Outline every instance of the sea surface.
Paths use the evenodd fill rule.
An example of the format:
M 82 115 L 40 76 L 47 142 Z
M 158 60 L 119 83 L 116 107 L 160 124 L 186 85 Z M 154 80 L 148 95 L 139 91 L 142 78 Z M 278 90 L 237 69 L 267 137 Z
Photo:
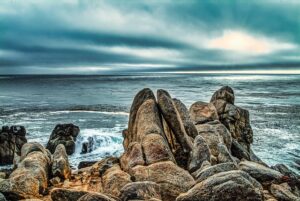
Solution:
M 46 145 L 50 135 L 56 124 L 63 123 L 73 123 L 79 126 L 81 131 L 77 141 L 76 152 L 69 158 L 72 165 L 75 169 L 80 161 L 93 160 L 98 160 L 111 155 L 119 156 L 123 152 L 121 131 L 127 127 L 130 105 L 136 93 L 143 88 L 148 87 L 155 91 L 161 88 L 168 90 L 172 96 L 181 100 L 189 107 L 194 101 L 209 101 L 214 91 L 225 85 L 229 85 L 234 89 L 236 98 L 235 104 L 249 110 L 254 137 L 253 149 L 258 156 L 270 165 L 283 163 L 300 173 L 300 75 L 236 75 L 220 74 L 216 75 L 196 74 L 147 74 L 141 75 L 91 76 L 28 76 L 0 76 L 0 125 L 24 125 L 28 132 L 27 137 L 29 141 L 36 141 Z M 87 154 L 80 154 L 82 143 L 86 141 L 89 136 L 93 137 L 95 141 L 94 150 Z

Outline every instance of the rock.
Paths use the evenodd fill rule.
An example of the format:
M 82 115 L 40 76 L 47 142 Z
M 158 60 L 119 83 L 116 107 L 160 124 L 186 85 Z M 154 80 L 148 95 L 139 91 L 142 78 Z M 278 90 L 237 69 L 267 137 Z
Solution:
M 190 156 L 188 164 L 188 168 L 189 172 L 193 172 L 200 168 L 203 162 L 206 161 L 210 162 L 211 160 L 211 155 L 210 150 L 204 139 L 201 135 L 199 135 L 195 138 L 194 142 L 192 152 Z
M 237 170 L 237 168 L 236 164 L 229 162 L 227 163 L 223 163 L 211 166 L 209 166 L 206 168 L 202 169 L 202 171 L 198 172 L 198 173 L 195 177 L 198 183 L 199 182 L 200 182 L 215 174 L 219 173 L 233 170 Z
M 281 201 L 300 201 L 300 197 L 299 197 L 295 195 L 291 192 L 291 189 L 289 189 L 285 186 L 281 184 L 282 185 L 272 184 L 270 188 L 270 191 L 275 198 Z
M 162 196 L 162 200 L 167 201 L 172 201 L 181 193 L 185 192 L 193 186 L 195 182 L 192 176 L 185 170 L 179 167 L 170 161 L 165 161 L 163 162 L 159 162 L 152 164 L 148 166 L 137 166 L 133 168 L 130 172 L 131 176 L 135 178 L 136 181 L 152 181 L 156 183 L 160 186 Z
M 40 151 L 35 151 L 29 152 L 29 150 L 36 150 L 29 147 L 35 147 L 35 143 L 29 143 L 24 145 L 22 149 L 21 154 L 23 156 L 22 161 L 18 164 L 18 168 L 12 172 L 8 179 L 1 182 L 0 187 L 0 191 L 5 193 L 11 195 L 15 196 L 19 198 L 27 198 L 38 197 L 45 192 L 48 185 L 48 177 L 49 173 L 48 170 L 50 166 L 51 161 L 48 156 L 48 152 L 44 149 Z
M 135 126 L 136 116 L 140 107 L 145 101 L 150 100 L 154 101 L 155 103 L 155 97 L 153 93 L 149 88 L 146 88 L 138 92 L 134 98 L 133 102 L 131 106 L 128 124 L 128 131 L 125 133 L 128 134 L 124 137 L 126 138 L 128 142 L 131 142 L 136 141 L 132 139 L 136 134 L 136 128 Z M 126 147 L 125 145 L 125 149 L 126 151 Z
M 165 140 L 161 135 L 157 134 L 149 134 L 143 138 L 142 147 L 142 151 L 143 149 L 146 164 L 148 165 L 161 161 L 165 161 L 169 160 L 174 162 L 175 161 L 173 157 L 172 153 L 167 145 Z
M 88 137 L 87 142 L 83 142 L 82 147 L 81 154 L 89 153 L 93 151 L 94 142 L 94 138 L 92 137 Z
M 194 125 L 190 117 L 189 111 L 188 110 L 184 104 L 179 100 L 175 98 L 173 98 L 173 101 L 176 108 L 179 114 L 184 126 L 186 132 L 189 137 L 195 138 L 198 134 L 198 133 L 195 126 Z
M 71 174 L 71 170 L 66 151 L 64 145 L 61 144 L 57 145 L 57 146 L 53 155 L 52 174 L 54 177 L 58 177 L 64 180 L 70 178 Z
M 56 188 L 52 190 L 50 194 L 52 200 L 55 201 L 76 201 L 87 193 L 86 191 L 81 191 L 72 189 Z
M 225 145 L 229 150 L 231 149 L 231 145 L 232 141 L 231 136 L 227 129 L 226 129 L 224 125 L 223 125 L 218 121 L 213 121 L 205 124 L 200 124 L 196 125 L 197 130 L 200 136 L 201 135 L 202 136 L 210 148 L 211 154 L 217 158 L 219 154 L 219 150 L 218 146 L 220 143 Z
M 120 198 L 122 201 L 135 200 L 148 200 L 152 198 L 155 198 L 161 200 L 160 189 L 159 185 L 154 182 L 148 181 L 144 181 L 142 182 L 137 182 L 129 183 L 122 188 L 121 190 L 121 194 Z
M 114 196 L 119 197 L 121 192 L 120 191 L 125 185 L 131 182 L 130 175 L 127 173 L 121 170 L 119 164 L 114 164 L 113 166 L 105 171 L 102 177 L 102 182 L 104 193 L 106 193 Z
M 13 164 L 14 156 L 17 155 L 19 156 L 21 151 L 22 146 L 27 142 L 26 135 L 26 131 L 24 127 L 22 126 L 11 126 L 10 128 L 7 126 L 3 126 L 0 130 L 0 165 L 4 165 Z
M 286 165 L 282 164 L 277 164 L 277 165 L 270 167 L 273 169 L 279 172 L 284 175 L 284 176 L 286 179 L 290 187 L 291 186 L 293 188 L 298 187 L 299 191 L 300 189 L 300 176 L 298 175 L 287 167 Z M 300 194 L 300 191 L 299 192 Z
M 96 161 L 80 161 L 78 165 L 78 169 L 83 169 L 81 168 L 89 167 L 95 164 L 96 163 L 98 162 Z
M 188 160 L 188 156 L 193 147 L 192 142 L 190 138 L 187 134 L 184 127 L 183 122 L 178 111 L 177 110 L 175 105 L 169 94 L 165 91 L 161 89 L 157 91 L 158 104 L 161 112 L 165 121 L 170 129 L 171 133 L 167 134 L 170 137 L 167 137 L 169 143 L 172 148 L 176 161 L 181 167 L 186 167 L 187 162 Z M 174 141 L 169 139 L 175 139 L 175 144 Z M 176 145 L 178 144 L 179 146 Z
M 236 141 L 238 140 L 233 140 L 232 143 L 231 151 L 232 155 L 236 157 L 241 160 L 243 159 L 247 160 L 251 160 L 250 157 L 250 153 L 245 149 L 247 148 L 245 148 Z
M 209 177 L 201 182 L 196 184 L 195 186 L 185 193 L 182 194 L 177 197 L 176 201 L 220 201 L 218 200 L 227 201 L 233 201 L 231 200 L 240 201 L 263 201 L 263 189 L 261 185 L 254 179 L 244 172 L 242 171 L 234 170 L 232 171 L 222 172 Z
M 255 162 L 247 161 L 243 161 L 238 164 L 238 168 L 246 172 L 254 178 L 258 180 L 259 182 L 264 183 L 268 183 L 276 181 L 280 181 L 284 175 L 283 175 L 279 172 L 267 167 L 262 165 Z
M 207 103 L 199 101 L 194 103 L 193 103 L 190 108 L 189 111 L 191 118 L 194 124 L 201 124 L 206 123 L 210 121 L 218 120 L 219 119 L 217 111 L 215 107 L 212 103 Z
M 221 88 L 214 93 L 210 101 L 211 102 L 216 101 L 214 100 L 218 100 L 220 99 L 232 104 L 234 104 L 235 97 L 234 96 L 234 92 L 232 88 L 228 86 L 225 86 Z
M 51 134 L 46 148 L 52 153 L 54 153 L 55 150 L 57 145 L 62 144 L 65 146 L 67 154 L 70 155 L 74 153 L 75 149 L 75 142 L 79 133 L 79 127 L 73 124 L 57 124 Z
M 236 160 L 233 157 L 229 152 L 229 151 L 226 146 L 222 143 L 219 143 L 218 146 L 218 150 L 219 154 L 217 158 L 218 159 L 218 163 L 222 163 L 231 162 L 236 164 Z
M 0 192 L 0 201 L 7 201 L 4 195 Z
M 124 171 L 128 171 L 131 168 L 137 165 L 144 165 L 145 163 L 143 156 L 143 153 L 141 144 L 136 142 L 131 142 L 133 143 L 130 143 L 126 150 L 122 155 L 120 158 L 120 162 L 121 166 Z
M 113 199 L 103 194 L 99 193 L 88 193 L 84 195 L 77 200 L 78 201 L 115 201 L 115 199 Z

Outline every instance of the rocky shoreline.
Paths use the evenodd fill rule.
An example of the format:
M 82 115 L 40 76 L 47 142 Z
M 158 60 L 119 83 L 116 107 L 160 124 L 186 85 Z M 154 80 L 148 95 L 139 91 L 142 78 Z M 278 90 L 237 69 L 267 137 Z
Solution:
M 10 200 L 81 201 L 135 201 L 139 200 L 156 201 L 213 201 L 222 200 L 226 201 L 237 200 L 259 201 L 263 200 L 272 201 L 300 201 L 300 177 L 282 164 L 269 167 L 255 155 L 251 148 L 253 137 L 248 111 L 235 105 L 235 98 L 234 91 L 226 85 L 214 93 L 209 103 L 199 101 L 192 104 L 188 110 L 180 100 L 173 98 L 166 90 L 158 90 L 156 98 L 150 89 L 143 89 L 135 97 L 131 106 L 128 127 L 123 133 L 124 152 L 119 158 L 109 157 L 99 161 L 83 162 L 78 170 L 72 171 L 67 157 L 74 152 L 76 139 L 79 133 L 79 128 L 72 124 L 57 125 L 51 135 L 46 148 L 37 143 L 27 143 L 25 127 L 3 127 L 0 133 L 0 164 L 14 163 L 14 170 L 10 173 L 0 173 L 0 201 Z M 82 152 L 89 152 L 93 142 L 85 142 Z

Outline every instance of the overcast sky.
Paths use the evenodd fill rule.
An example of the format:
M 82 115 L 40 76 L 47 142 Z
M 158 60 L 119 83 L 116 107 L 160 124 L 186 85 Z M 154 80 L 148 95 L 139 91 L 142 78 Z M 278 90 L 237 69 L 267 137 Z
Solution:
M 145 71 L 150 72 L 161 71 L 194 71 L 264 70 L 268 71 L 277 70 L 287 70 L 300 71 L 300 0 L 254 0 L 250 1 L 184 0 L 152 0 L 148 1 L 134 0 L 123 1 L 109 0 L 105 1 L 95 0 L 0 0 L 0 74 L 31 73 L 79 73 L 90 74 Z

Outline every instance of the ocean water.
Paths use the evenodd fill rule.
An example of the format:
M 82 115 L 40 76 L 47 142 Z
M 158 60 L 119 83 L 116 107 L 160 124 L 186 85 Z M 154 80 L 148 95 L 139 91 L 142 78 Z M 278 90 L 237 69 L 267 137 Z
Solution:
M 76 168 L 80 161 L 93 160 L 98 160 L 111 155 L 119 156 L 123 151 L 121 131 L 127 127 L 130 106 L 135 94 L 143 88 L 148 87 L 155 91 L 160 88 L 168 90 L 172 96 L 181 100 L 189 107 L 194 101 L 209 101 L 214 91 L 225 85 L 229 85 L 235 90 L 236 104 L 250 111 L 251 124 L 254 132 L 254 139 L 253 148 L 255 153 L 269 165 L 283 163 L 299 173 L 300 166 L 300 75 L 214 75 L 198 74 L 194 75 L 174 74 L 161 74 L 155 75 L 147 74 L 142 75 L 96 76 L 0 76 L 0 125 L 24 125 L 28 133 L 27 137 L 29 141 L 36 141 L 45 145 L 55 125 L 59 123 L 73 123 L 79 126 L 81 130 L 77 141 L 76 152 L 70 158 L 72 166 Z M 87 154 L 81 154 L 81 145 L 91 135 L 95 141 L 94 150 Z

